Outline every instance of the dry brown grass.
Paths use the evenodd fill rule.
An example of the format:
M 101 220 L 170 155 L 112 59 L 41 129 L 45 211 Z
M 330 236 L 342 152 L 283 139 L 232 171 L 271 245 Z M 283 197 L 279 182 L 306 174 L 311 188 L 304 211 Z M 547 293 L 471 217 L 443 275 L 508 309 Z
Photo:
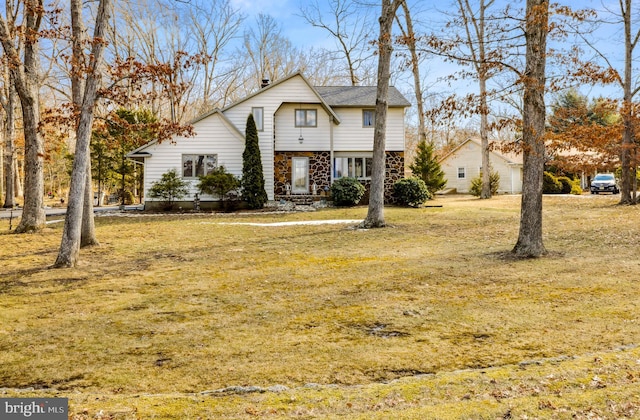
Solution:
M 638 206 L 616 206 L 615 197 L 545 197 L 545 242 L 550 256 L 535 260 L 515 260 L 505 257 L 517 238 L 520 198 L 506 195 L 485 202 L 467 197 L 438 198 L 442 208 L 409 209 L 389 208 L 385 213 L 390 229 L 359 231 L 347 225 L 257 226 L 224 224 L 231 222 L 267 222 L 330 219 L 363 219 L 367 209 L 339 209 L 297 214 L 201 215 L 96 218 L 101 246 L 82 252 L 82 264 L 78 269 L 50 270 L 59 244 L 61 224 L 53 224 L 40 235 L 0 235 L 0 385 L 7 395 L 56 395 L 68 397 L 77 418 L 92 418 L 102 409 L 106 418 L 234 418 L 257 417 L 442 418 L 551 417 L 616 418 L 640 413 L 640 353 L 634 344 L 640 343 L 638 260 L 639 233 Z M 285 392 L 242 392 L 263 390 L 276 385 L 287 386 Z M 6 233 L 9 224 L 0 220 L 0 229 Z

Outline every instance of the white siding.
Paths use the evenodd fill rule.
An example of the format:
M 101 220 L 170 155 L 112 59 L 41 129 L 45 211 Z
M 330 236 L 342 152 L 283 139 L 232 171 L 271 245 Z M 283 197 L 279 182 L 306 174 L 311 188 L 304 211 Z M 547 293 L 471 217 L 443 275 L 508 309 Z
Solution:
M 334 108 L 342 123 L 331 126 L 330 114 L 322 105 L 314 90 L 308 86 L 303 77 L 298 75 L 260 91 L 256 94 L 222 111 L 227 120 L 217 112 L 193 124 L 196 137 L 188 138 L 177 137 L 172 142 L 150 145 L 142 151 L 153 155 L 145 159 L 145 193 L 151 186 L 152 182 L 160 179 L 162 174 L 173 168 L 182 173 L 182 154 L 217 154 L 219 164 L 235 175 L 241 176 L 246 121 L 255 106 L 264 110 L 263 130 L 258 132 L 265 183 L 265 188 L 270 200 L 274 199 L 274 150 L 285 151 L 327 151 L 331 149 L 330 139 L 333 128 L 334 152 L 370 152 L 373 148 L 373 128 L 362 126 L 362 108 Z M 390 151 L 404 151 L 404 108 L 390 108 L 388 113 L 386 147 Z M 295 127 L 295 108 L 317 109 L 317 127 Z M 191 200 L 196 192 L 196 180 L 191 182 L 190 196 L 185 199 Z M 302 130 L 303 144 L 298 141 Z M 237 130 L 230 126 L 229 121 Z
M 275 149 L 279 151 L 326 151 L 330 149 L 330 116 L 320 104 L 302 104 L 286 103 L 281 106 L 275 114 Z M 314 109 L 317 113 L 317 127 L 295 127 L 295 109 Z M 304 139 L 302 143 L 298 142 L 301 135 Z
M 457 192 L 462 193 L 468 193 L 470 190 L 471 180 L 479 175 L 482 163 L 481 146 L 473 141 L 469 141 L 441 162 L 441 167 L 447 180 L 446 188 L 456 188 Z M 521 165 L 508 164 L 510 163 L 502 157 L 492 152 L 490 158 L 490 162 L 492 169 L 498 173 L 500 177 L 500 185 L 497 193 L 522 193 Z M 458 168 L 465 168 L 465 179 L 458 179 Z
M 290 79 L 283 83 L 275 85 L 247 99 L 224 111 L 225 116 L 243 133 L 245 132 L 247 119 L 253 107 L 262 107 L 264 111 L 264 129 L 258 133 L 265 181 L 265 188 L 270 200 L 274 200 L 274 146 L 273 142 L 274 130 L 274 116 L 283 102 L 314 103 L 318 103 L 318 98 L 301 77 L 297 76 Z
M 341 120 L 341 124 L 334 127 L 334 151 L 368 151 L 373 150 L 374 127 L 363 127 L 363 109 L 372 109 L 370 108 L 334 108 L 334 110 Z M 404 151 L 404 109 L 400 108 L 390 108 L 388 112 L 386 136 L 385 146 L 387 151 Z
M 154 201 L 148 195 L 148 191 L 154 181 L 159 180 L 164 173 L 172 169 L 176 170 L 178 174 L 182 176 L 182 154 L 217 154 L 218 165 L 223 165 L 227 171 L 241 177 L 242 171 L 242 153 L 244 149 L 244 139 L 239 137 L 237 133 L 225 124 L 219 114 L 215 114 L 194 124 L 194 131 L 198 134 L 194 137 L 176 137 L 174 142 L 167 141 L 147 147 L 144 151 L 153 155 L 145 160 L 144 184 L 145 200 Z M 185 200 L 191 200 L 197 191 L 196 186 L 198 180 L 189 180 L 191 185 L 189 195 Z

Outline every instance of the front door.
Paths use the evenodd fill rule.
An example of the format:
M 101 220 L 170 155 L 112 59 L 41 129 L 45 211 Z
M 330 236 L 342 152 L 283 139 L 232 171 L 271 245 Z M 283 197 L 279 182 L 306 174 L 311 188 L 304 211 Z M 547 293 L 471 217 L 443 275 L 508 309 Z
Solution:
M 309 162 L 308 158 L 294 157 L 292 160 L 292 179 L 291 183 L 292 187 L 292 193 L 297 194 L 308 194 L 309 190 Z

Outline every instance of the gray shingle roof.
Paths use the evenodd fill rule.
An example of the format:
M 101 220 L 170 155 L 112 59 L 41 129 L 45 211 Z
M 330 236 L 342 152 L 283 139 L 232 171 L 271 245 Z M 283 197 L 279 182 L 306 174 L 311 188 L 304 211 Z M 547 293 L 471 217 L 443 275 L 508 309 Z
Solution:
M 376 96 L 377 86 L 316 86 L 314 87 L 330 107 L 338 106 L 351 107 L 375 107 L 376 101 Z M 392 85 L 389 89 L 388 103 L 389 107 L 407 107 L 411 106 L 410 102 Z

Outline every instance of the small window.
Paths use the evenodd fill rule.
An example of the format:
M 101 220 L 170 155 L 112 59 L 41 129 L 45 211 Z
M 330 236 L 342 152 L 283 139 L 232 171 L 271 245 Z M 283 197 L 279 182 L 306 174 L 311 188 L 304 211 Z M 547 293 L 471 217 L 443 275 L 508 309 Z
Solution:
M 252 112 L 255 122 L 257 131 L 263 131 L 264 129 L 264 108 L 260 107 L 256 107 L 252 108 Z
M 217 167 L 217 155 L 205 155 L 196 154 L 192 155 L 182 155 L 182 163 L 183 167 L 182 174 L 183 178 L 195 178 L 209 174 Z
M 374 127 L 375 123 L 375 110 L 363 110 L 363 127 Z
M 313 109 L 295 109 L 295 127 L 317 127 L 317 110 Z
M 459 167 L 458 170 L 458 179 L 465 179 L 466 177 L 466 172 L 464 167 Z

